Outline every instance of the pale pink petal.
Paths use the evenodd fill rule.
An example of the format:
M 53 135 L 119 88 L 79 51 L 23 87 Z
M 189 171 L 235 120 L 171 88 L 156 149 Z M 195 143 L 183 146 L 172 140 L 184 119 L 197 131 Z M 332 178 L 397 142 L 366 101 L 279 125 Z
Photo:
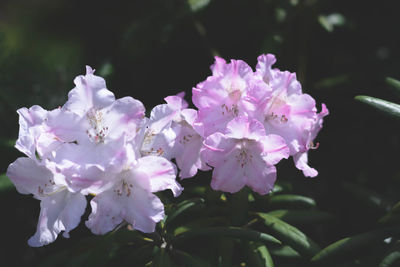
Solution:
M 55 240 L 60 232 L 64 231 L 63 237 L 69 237 L 69 231 L 73 230 L 78 225 L 86 207 L 86 200 L 84 196 L 78 193 L 69 193 L 68 190 L 64 190 L 42 199 L 41 204 L 41 210 L 36 233 L 28 240 L 28 244 L 33 247 L 37 247 L 49 244 Z
M 15 147 L 20 151 L 30 157 L 34 159 L 35 157 L 35 150 L 36 140 L 41 131 L 40 127 L 46 117 L 48 112 L 39 106 L 35 105 L 28 109 L 26 108 L 22 108 L 16 111 L 19 115 L 19 135 Z
M 268 83 L 272 80 L 273 76 L 271 67 L 272 67 L 273 64 L 275 64 L 276 60 L 275 56 L 272 54 L 266 54 L 261 55 L 257 58 L 258 62 L 256 67 L 256 71 L 260 74 L 265 82 Z
M 276 170 L 275 166 L 268 165 L 265 161 L 260 158 L 254 158 L 248 165 L 246 169 L 246 184 L 254 191 L 262 195 L 269 193 L 273 189 L 276 178 Z
M 174 152 L 177 164 L 180 170 L 179 175 L 180 179 L 192 177 L 196 174 L 198 169 L 204 170 L 208 170 L 209 168 L 201 158 L 200 155 L 201 148 L 203 147 L 203 138 L 192 129 L 194 128 L 179 125 L 177 125 L 181 127 L 180 134 L 177 138 L 176 143 L 174 148 Z
M 227 137 L 239 139 L 246 138 L 250 139 L 257 140 L 264 136 L 265 136 L 265 129 L 263 125 L 258 121 L 253 119 L 249 121 L 249 118 L 242 116 L 241 116 L 234 119 L 227 124 L 227 128 L 225 133 Z
M 278 163 L 281 159 L 286 158 L 286 160 L 289 156 L 290 151 L 284 139 L 280 136 L 272 134 L 270 134 L 260 139 L 260 142 L 262 142 L 264 149 L 264 150 L 263 154 L 265 159 L 268 163 L 270 165 L 274 165 Z
M 38 164 L 35 160 L 25 157 L 21 157 L 11 164 L 9 166 L 7 170 L 7 175 L 14 184 L 18 192 L 22 194 L 33 194 L 36 196 L 40 196 L 44 194 L 54 192 L 56 185 L 54 185 L 54 175 L 49 169 L 44 166 Z
M 226 65 L 226 61 L 224 59 L 217 56 L 215 58 L 215 63 L 210 67 L 213 74 L 214 75 L 221 75 L 223 72 Z
M 162 157 L 154 156 L 147 156 L 138 159 L 136 164 L 132 167 L 131 171 L 131 175 L 134 182 L 138 184 L 143 188 L 151 192 L 156 192 L 165 190 L 170 188 L 174 195 L 174 196 L 178 196 L 182 192 L 183 188 L 181 186 L 176 180 L 176 168 L 171 162 L 166 159 Z
M 119 139 L 123 134 L 127 135 L 128 139 L 134 138 L 138 130 L 138 126 L 143 119 L 145 115 L 145 108 L 141 102 L 131 97 L 124 97 L 117 100 L 113 102 L 111 106 L 102 111 L 103 113 L 103 127 L 107 127 L 105 133 L 107 139 Z
M 220 190 L 226 192 L 235 193 L 245 186 L 245 179 L 243 171 L 237 161 L 235 157 L 228 157 L 230 156 L 224 158 L 224 163 L 215 167 L 213 171 L 212 177 L 211 186 L 214 190 Z
M 143 189 L 139 186 L 131 186 L 129 182 L 125 184 L 121 182 L 115 186 L 113 190 L 108 190 L 96 196 L 91 202 L 92 211 L 86 224 L 87 227 L 95 234 L 104 234 L 112 230 L 123 221 L 126 221 L 131 224 L 136 229 L 147 233 L 155 231 L 155 224 L 164 218 L 164 207 L 161 201 L 153 194 Z
M 303 174 L 307 177 L 314 177 L 318 175 L 318 171 L 308 165 L 308 153 L 306 152 L 302 152 L 304 153 L 298 153 L 293 156 L 293 159 L 295 163 L 296 168 L 303 171 Z
M 225 156 L 231 154 L 236 147 L 236 142 L 232 139 L 228 138 L 223 134 L 218 132 L 207 137 L 207 138 L 203 143 L 204 146 L 201 152 L 201 156 L 205 161 L 208 164 L 215 167 L 221 165 L 225 161 Z
M 95 72 L 89 67 L 87 67 L 87 72 L 85 76 L 81 75 L 75 78 L 74 82 L 76 87 L 69 92 L 68 96 L 68 100 L 63 107 L 79 115 L 84 116 L 85 113 L 92 108 L 100 109 L 112 104 L 115 100 L 114 94 L 106 88 L 106 84 L 104 79 L 100 77 L 93 74 Z

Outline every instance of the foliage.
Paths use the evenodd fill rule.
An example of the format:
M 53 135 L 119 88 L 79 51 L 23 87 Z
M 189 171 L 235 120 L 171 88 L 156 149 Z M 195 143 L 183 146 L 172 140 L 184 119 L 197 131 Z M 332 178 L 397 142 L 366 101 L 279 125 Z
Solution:
M 239 194 L 225 194 L 209 190 L 210 177 L 203 172 L 194 180 L 182 181 L 185 190 L 177 200 L 164 191 L 158 195 L 166 205 L 166 220 L 159 224 L 154 234 L 141 234 L 122 224 L 119 229 L 104 236 L 93 236 L 81 225 L 71 233 L 71 239 L 61 239 L 47 247 L 32 249 L 26 245 L 27 234 L 35 230 L 38 212 L 37 201 L 18 195 L 4 175 L 0 175 L 0 199 L 3 212 L 1 227 L 1 259 L 5 266 L 88 266 L 139 265 L 172 266 L 334 266 L 395 266 L 399 263 L 400 175 L 397 156 L 400 149 L 398 107 L 399 80 L 381 77 L 399 77 L 400 55 L 398 51 L 399 36 L 381 29 L 392 29 L 397 22 L 397 7 L 394 1 L 373 2 L 365 1 L 280 1 L 276 0 L 236 1 L 132 1 L 128 3 L 104 1 L 39 1 L 3 1 L 0 5 L 4 15 L 0 20 L 0 118 L 2 124 L 0 173 L 4 174 L 9 163 L 20 156 L 12 146 L 18 131 L 16 109 L 37 104 L 54 108 L 65 102 L 66 92 L 72 87 L 71 78 L 82 72 L 82 66 L 88 64 L 97 68 L 98 75 L 104 76 L 119 97 L 130 95 L 141 99 L 149 108 L 161 102 L 163 97 L 181 90 L 189 93 L 192 86 L 207 76 L 215 54 L 228 58 L 242 58 L 254 66 L 256 56 L 262 53 L 275 53 L 279 59 L 279 68 L 295 71 L 305 90 L 330 108 L 331 115 L 317 140 L 322 144 L 316 153 L 311 153 L 310 162 L 321 172 L 317 178 L 306 179 L 287 162 L 280 162 L 280 178 L 271 194 L 263 197 L 243 189 Z

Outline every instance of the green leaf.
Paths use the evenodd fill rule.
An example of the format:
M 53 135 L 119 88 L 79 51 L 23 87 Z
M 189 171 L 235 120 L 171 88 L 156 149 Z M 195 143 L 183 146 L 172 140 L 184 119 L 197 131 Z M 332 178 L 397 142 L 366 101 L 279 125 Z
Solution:
M 385 211 L 387 210 L 389 206 L 389 202 L 381 195 L 361 185 L 347 182 L 343 182 L 342 185 L 344 190 L 351 194 L 353 198 L 357 199 L 367 205 L 378 210 Z
M 233 265 L 234 245 L 235 247 L 234 241 L 236 240 L 232 239 L 226 238 L 221 238 L 217 240 L 218 244 L 217 251 L 218 255 L 218 267 L 230 267 Z
M 389 115 L 398 118 L 400 118 L 400 105 L 387 101 L 378 98 L 367 96 L 356 96 L 355 99 L 371 106 L 376 109 Z
M 220 216 L 216 217 L 209 217 L 198 219 L 189 223 L 180 226 L 175 229 L 174 230 L 174 235 L 178 235 L 179 234 L 187 231 L 194 228 L 214 226 L 215 225 L 225 225 L 229 223 L 229 219 L 224 216 Z
M 127 267 L 127 263 L 131 263 L 130 266 L 143 266 L 152 260 L 153 258 L 155 248 L 159 249 L 157 248 L 159 247 L 154 247 L 154 245 L 147 245 L 142 247 L 134 249 L 124 258 L 123 257 L 123 261 Z M 157 250 L 156 254 L 159 251 Z
M 210 0 L 187 0 L 187 2 L 192 12 L 197 12 L 201 10 L 207 6 L 210 2 Z
M 172 267 L 173 265 L 173 264 L 165 248 L 160 248 L 156 253 L 154 256 L 153 263 L 153 265 L 151 266 L 158 267 Z
M 1 175 L 0 176 L 0 194 L 6 192 L 7 192 L 13 189 L 14 187 L 13 183 L 11 181 L 6 175 L 7 174 L 3 174 Z
M 272 248 L 269 250 L 272 255 L 285 258 L 301 258 L 300 254 L 292 248 L 289 246 L 285 245 L 276 248 Z
M 282 209 L 280 210 L 276 210 L 266 213 L 286 222 L 295 224 L 298 223 L 302 224 L 309 223 L 315 223 L 319 222 L 328 221 L 332 219 L 334 217 L 331 214 L 323 211 L 315 210 L 290 210 Z
M 272 236 L 268 234 L 260 232 L 253 230 L 236 227 L 209 227 L 207 228 L 191 229 L 177 235 L 176 234 L 175 241 L 180 242 L 188 239 L 200 236 L 203 237 L 225 237 L 236 238 L 253 241 L 264 243 L 271 243 L 282 244 L 279 240 Z
M 165 222 L 165 227 L 168 228 L 168 226 L 172 224 L 175 219 L 182 214 L 194 208 L 204 207 L 204 199 L 200 198 L 193 198 L 195 199 L 190 199 L 183 201 L 177 205 L 176 209 L 169 214 L 168 214 L 166 219 Z
M 393 88 L 394 93 L 396 93 L 399 97 L 400 95 L 400 81 L 390 77 L 387 77 L 386 79 L 386 83 L 392 86 L 394 89 Z
M 400 265 L 400 251 L 398 250 L 394 251 L 393 251 L 386 255 L 381 262 L 380 261 L 379 267 L 385 267 L 396 266 Z M 394 265 L 395 264 L 397 265 Z
M 182 264 L 182 266 L 199 267 L 211 267 L 210 263 L 209 263 L 203 259 L 194 255 L 190 255 L 190 254 L 180 250 L 174 249 L 173 252 L 176 257 Z
M 318 245 L 297 228 L 288 224 L 273 216 L 265 213 L 256 213 L 262 220 L 265 225 L 269 228 L 269 230 L 283 242 L 287 244 L 297 251 L 302 255 L 310 257 L 318 253 L 320 249 Z
M 116 231 L 114 234 L 114 241 L 121 244 L 133 243 L 134 244 L 145 245 L 154 242 L 151 238 L 144 236 L 141 232 L 134 230 L 130 230 L 125 227 Z
M 339 258 L 344 255 L 348 254 L 366 246 L 370 245 L 372 243 L 384 240 L 386 238 L 396 234 L 400 233 L 400 227 L 389 227 L 368 232 L 349 237 L 344 238 L 331 244 L 323 249 L 311 259 L 314 262 L 320 262 L 328 260 L 334 258 Z
M 399 200 L 391 209 L 391 210 L 380 219 L 379 220 L 380 223 L 387 224 L 395 224 L 400 222 L 400 202 Z
M 306 208 L 315 207 L 316 205 L 315 201 L 311 198 L 299 195 L 287 194 L 283 194 L 279 195 L 271 195 L 268 200 L 268 203 L 271 208 Z
M 253 242 L 249 242 L 248 246 L 249 266 L 262 267 L 274 267 L 274 264 L 271 256 L 266 246 L 265 245 L 255 244 Z

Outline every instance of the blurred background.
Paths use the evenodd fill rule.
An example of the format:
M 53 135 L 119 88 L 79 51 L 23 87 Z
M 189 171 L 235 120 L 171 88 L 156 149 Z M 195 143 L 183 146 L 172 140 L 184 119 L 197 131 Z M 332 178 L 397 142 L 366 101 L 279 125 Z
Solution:
M 278 180 L 291 188 L 292 192 L 312 197 L 316 200 L 318 208 L 333 214 L 335 218 L 323 224 L 298 226 L 318 242 L 322 247 L 345 236 L 371 229 L 390 206 L 400 200 L 400 169 L 399 165 L 400 129 L 398 121 L 381 114 L 354 100 L 356 94 L 370 95 L 396 102 L 400 101 L 385 82 L 386 77 L 400 78 L 400 40 L 398 6 L 395 0 L 370 1 L 286 0 L 154 0 L 144 1 L 2 0 L 0 4 L 0 158 L 0 174 L 5 174 L 8 165 L 21 155 L 13 147 L 18 131 L 17 109 L 37 104 L 48 110 L 58 107 L 66 101 L 68 91 L 74 87 L 73 78 L 84 73 L 86 64 L 96 69 L 96 74 L 105 77 L 108 87 L 118 97 L 131 96 L 142 101 L 148 109 L 163 102 L 163 97 L 185 91 L 186 99 L 190 101 L 192 88 L 211 74 L 209 67 L 213 62 L 213 56 L 218 55 L 226 59 L 242 59 L 254 68 L 259 54 L 272 52 L 278 58 L 275 67 L 297 73 L 304 91 L 315 98 L 319 109 L 324 102 L 330 111 L 324 122 L 324 126 L 317 139 L 321 146 L 309 154 L 309 163 L 319 171 L 319 177 L 312 179 L 303 177 L 302 173 L 295 169 L 291 160 L 280 163 L 278 167 Z M 51 254 L 72 246 L 89 234 L 83 223 L 71 233 L 71 239 L 58 238 L 55 243 L 39 249 L 28 247 L 27 240 L 35 231 L 40 208 L 38 201 L 29 196 L 18 194 L 14 188 L 5 187 L 0 190 L 0 261 L 2 266 L 35 266 Z M 0 184 L 4 183 L 5 177 L 1 176 Z

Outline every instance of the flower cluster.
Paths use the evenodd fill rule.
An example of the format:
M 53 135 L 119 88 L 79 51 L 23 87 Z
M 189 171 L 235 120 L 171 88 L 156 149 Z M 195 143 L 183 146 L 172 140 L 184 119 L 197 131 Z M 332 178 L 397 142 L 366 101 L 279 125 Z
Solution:
M 284 158 L 293 157 L 296 167 L 304 172 L 305 176 L 313 177 L 317 175 L 317 171 L 308 165 L 308 150 L 318 147 L 312 142 L 322 127 L 322 118 L 329 113 L 326 106 L 322 104 L 322 111 L 318 114 L 315 105 L 315 101 L 311 96 L 302 93 L 301 86 L 294 73 L 271 68 L 276 61 L 274 54 L 259 55 L 255 73 L 245 62 L 238 60 L 232 60 L 228 65 L 224 59 L 216 57 L 215 63 L 211 68 L 213 74 L 193 89 L 193 102 L 198 109 L 198 116 L 194 122 L 194 127 L 204 139 L 204 146 L 201 151 L 202 159 L 209 165 L 214 167 L 211 185 L 213 189 L 234 193 L 246 185 L 261 194 L 266 194 L 272 189 L 276 178 L 276 169 L 274 165 Z
M 271 54 L 259 56 L 255 73 L 244 61 L 232 60 L 229 64 L 219 57 L 211 68 L 213 74 L 193 89 L 193 102 L 198 110 L 188 108 L 182 94 L 165 97 L 166 103 L 153 108 L 149 117 L 145 117 L 145 108 L 141 102 L 131 97 L 116 99 L 113 93 L 107 89 L 104 79 L 95 75 L 91 68 L 87 67 L 86 74 L 77 77 L 74 81 L 76 87 L 69 92 L 67 101 L 62 107 L 49 111 L 38 106 L 18 109 L 20 130 L 16 148 L 27 156 L 18 159 L 8 167 L 7 174 L 21 194 L 31 194 L 42 202 L 36 233 L 27 242 L 32 246 L 40 246 L 53 242 L 62 230 L 65 238 L 78 225 L 87 205 L 86 195 L 95 196 L 90 200 L 91 212 L 85 224 L 95 234 L 107 233 L 123 222 L 131 224 L 133 228 L 145 232 L 154 232 L 156 223 L 164 218 L 164 205 L 154 193 L 169 188 L 176 197 L 184 190 L 176 180 L 177 174 L 181 179 L 193 177 L 199 170 L 213 170 L 211 185 L 212 189 L 235 193 L 246 185 L 260 194 L 267 194 L 272 188 L 276 178 L 276 164 L 282 159 L 292 155 L 296 166 L 307 176 L 317 176 L 317 171 L 307 165 L 307 150 L 318 147 L 312 143 L 322 126 L 322 118 L 329 113 L 323 104 L 321 113 L 317 113 L 314 98 L 303 93 L 294 73 L 271 68 L 276 58 Z M 177 166 L 172 162 L 174 158 Z

